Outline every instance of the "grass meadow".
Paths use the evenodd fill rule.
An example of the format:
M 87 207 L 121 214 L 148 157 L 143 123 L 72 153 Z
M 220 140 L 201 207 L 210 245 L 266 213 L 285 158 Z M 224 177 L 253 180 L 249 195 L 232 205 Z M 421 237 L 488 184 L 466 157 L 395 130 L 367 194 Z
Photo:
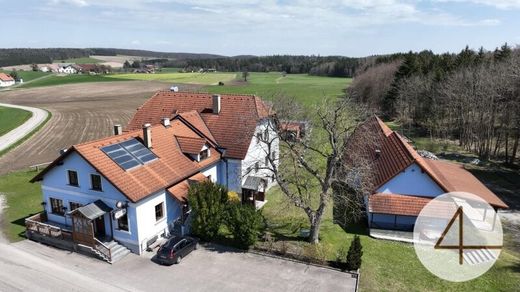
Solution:
M 117 79 L 124 80 L 144 80 L 159 81 L 168 82 L 173 84 L 177 83 L 188 84 L 198 84 L 205 85 L 218 84 L 219 81 L 225 82 L 230 81 L 236 78 L 237 73 L 184 73 L 172 72 L 168 69 L 164 69 L 164 73 L 148 74 L 138 73 L 118 74 L 108 75 L 107 78 Z
M 247 82 L 244 82 L 239 79 L 234 82 L 225 84 L 224 86 L 213 85 L 204 87 L 203 90 L 213 93 L 255 94 L 266 100 L 272 100 L 278 96 L 283 95 L 293 97 L 298 101 L 305 105 L 310 105 L 314 104 L 324 97 L 335 97 L 343 95 L 344 90 L 350 83 L 352 79 L 344 78 L 337 78 L 312 76 L 305 74 L 291 74 L 283 75 L 277 72 L 265 73 L 257 73 L 251 72 Z M 238 79 L 242 75 L 237 73 Z
M 360 235 L 363 251 L 360 287 L 360 291 L 515 291 L 520 280 L 520 255 L 509 249 L 503 249 L 498 261 L 486 274 L 474 280 L 462 283 L 454 283 L 442 280 L 429 272 L 421 263 L 416 255 L 412 244 L 375 239 L 368 236 L 366 226 L 362 223 L 348 227 L 344 229 L 337 224 L 333 223 L 330 204 L 322 224 L 320 236 L 320 243 L 329 260 L 334 260 L 340 248 L 348 248 L 352 239 L 355 234 Z M 266 198 L 268 202 L 261 211 L 268 222 L 268 231 L 272 232 L 276 238 L 301 245 L 310 245 L 299 238 L 299 228 L 309 228 L 307 218 L 302 210 L 289 204 L 280 190 L 276 187 L 268 192 Z
M 0 136 L 1 136 L 22 124 L 26 121 L 32 116 L 31 112 L 25 110 L 14 108 L 0 107 Z

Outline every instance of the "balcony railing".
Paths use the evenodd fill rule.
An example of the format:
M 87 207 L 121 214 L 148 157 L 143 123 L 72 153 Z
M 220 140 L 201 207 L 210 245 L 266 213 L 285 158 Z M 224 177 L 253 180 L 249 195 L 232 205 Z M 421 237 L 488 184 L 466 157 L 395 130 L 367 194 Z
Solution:
M 33 231 L 39 234 L 53 238 L 72 241 L 72 233 L 57 226 L 51 224 L 45 223 L 47 220 L 45 213 L 40 213 L 35 215 L 34 215 L 25 219 L 25 225 L 27 230 Z

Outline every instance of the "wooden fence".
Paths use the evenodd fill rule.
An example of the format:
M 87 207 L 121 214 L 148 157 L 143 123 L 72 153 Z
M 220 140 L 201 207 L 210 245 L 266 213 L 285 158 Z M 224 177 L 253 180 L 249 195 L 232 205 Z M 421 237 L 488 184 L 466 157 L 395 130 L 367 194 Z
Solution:
M 46 220 L 46 213 L 40 213 L 25 219 L 26 229 L 48 237 L 59 239 L 72 241 L 72 233 L 63 229 L 59 227 L 44 223 Z

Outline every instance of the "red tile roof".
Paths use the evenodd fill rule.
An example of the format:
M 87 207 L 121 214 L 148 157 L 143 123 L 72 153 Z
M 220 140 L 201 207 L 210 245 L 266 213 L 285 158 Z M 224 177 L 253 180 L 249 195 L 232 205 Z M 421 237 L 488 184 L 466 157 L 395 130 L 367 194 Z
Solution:
M 182 152 L 188 154 L 192 154 L 196 155 L 199 154 L 206 142 L 207 141 L 203 138 L 198 138 L 188 137 L 176 136 L 177 141 L 180 147 Z
M 156 93 L 138 109 L 133 118 L 127 126 L 127 130 L 134 130 L 140 128 L 142 124 L 147 123 L 155 124 L 160 123 L 162 117 L 172 117 L 180 112 L 181 116 L 191 121 L 196 118 L 194 113 L 186 114 L 186 112 L 197 112 L 213 137 L 220 146 L 226 148 L 225 156 L 238 159 L 244 159 L 246 155 L 258 121 L 269 116 L 269 109 L 262 101 L 259 97 L 248 95 L 237 95 L 221 94 L 221 110 L 219 114 L 212 113 L 212 94 L 206 93 L 172 92 L 170 91 L 162 91 Z M 202 126 L 197 126 L 202 132 L 206 133 Z
M 449 192 L 468 192 L 477 195 L 495 207 L 504 208 L 508 208 L 508 206 L 481 182 L 460 164 L 447 162 L 446 161 L 425 159 L 423 159 L 429 166 L 432 171 L 442 183 Z
M 189 187 L 190 185 L 190 181 L 200 182 L 205 180 L 208 178 L 201 173 L 198 173 L 181 182 L 167 189 L 167 190 L 174 198 L 183 203 L 187 201 Z
M 421 157 L 413 147 L 402 138 L 398 133 L 393 131 L 378 118 L 374 116 L 369 119 L 358 127 L 354 132 L 348 142 L 347 148 L 349 152 L 346 159 L 353 161 L 357 156 L 362 157 L 371 162 L 372 176 L 371 184 L 374 192 L 384 184 L 411 165 L 415 163 L 446 192 L 463 191 L 473 193 L 479 196 L 495 207 L 502 208 L 507 208 L 507 205 L 485 186 L 474 176 L 460 165 L 448 162 L 431 160 Z
M 377 193 L 369 196 L 369 212 L 373 213 L 394 215 L 411 216 L 418 216 L 424 207 L 431 202 L 432 198 L 407 195 Z M 432 216 L 439 218 L 450 218 L 453 214 L 457 207 L 455 203 L 439 201 L 435 201 L 435 203 L 430 204 L 427 210 L 422 214 Z
M 3 81 L 14 81 L 13 77 L 10 76 L 10 75 L 3 73 L 0 72 L 0 80 Z
M 120 191 L 132 201 L 136 202 L 159 190 L 168 188 L 177 183 L 197 173 L 202 169 L 220 160 L 220 153 L 214 148 L 210 146 L 210 157 L 200 162 L 194 161 L 183 154 L 175 136 L 202 140 L 200 135 L 195 132 L 183 121 L 176 119 L 171 122 L 171 127 L 165 127 L 161 124 L 151 127 L 152 139 L 152 152 L 159 158 L 146 164 L 125 171 L 103 152 L 101 148 L 133 138 L 143 141 L 142 129 L 132 131 L 98 140 L 72 146 L 65 154 L 61 156 L 34 178 L 31 181 L 41 180 L 46 172 L 72 152 L 76 152 L 81 156 Z
M 414 196 L 405 195 L 389 194 L 377 193 L 369 197 L 369 212 L 373 213 L 384 214 L 400 215 L 411 216 L 418 216 L 424 206 L 430 202 L 431 198 L 420 197 Z

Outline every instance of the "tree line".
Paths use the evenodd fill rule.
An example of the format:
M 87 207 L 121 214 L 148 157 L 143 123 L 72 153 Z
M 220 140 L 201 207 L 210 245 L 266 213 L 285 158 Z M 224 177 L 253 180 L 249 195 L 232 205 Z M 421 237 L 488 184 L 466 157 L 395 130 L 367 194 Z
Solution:
M 165 63 L 171 62 L 174 65 L 186 65 L 182 60 L 203 58 L 207 59 L 223 57 L 219 55 L 206 54 L 184 53 L 157 52 L 153 51 L 125 49 L 103 48 L 10 48 L 6 49 L 0 49 L 0 66 L 10 66 L 15 65 L 52 63 L 54 61 L 58 61 L 75 58 L 88 57 L 92 55 L 97 55 L 114 56 L 118 55 L 137 56 L 162 59 L 161 61 Z
M 189 59 L 185 61 L 186 65 L 184 66 L 187 71 L 193 70 L 195 71 L 201 68 L 211 68 L 219 71 L 234 72 L 268 72 L 272 71 L 279 72 L 284 72 L 288 74 L 293 74 L 306 73 L 318 76 L 341 77 L 352 77 L 354 74 L 359 64 L 359 59 L 339 56 L 314 56 L 292 55 L 274 55 L 270 56 L 243 56 L 207 59 Z
M 408 128 L 421 130 L 435 138 L 457 140 L 460 146 L 479 155 L 483 159 L 496 158 L 503 159 L 506 164 L 513 164 L 517 156 L 520 136 L 520 49 L 513 49 L 506 44 L 492 51 L 486 51 L 482 48 L 476 51 L 467 47 L 457 54 L 435 54 L 430 51 L 390 55 L 378 58 L 359 72 L 348 91 L 352 97 L 388 119 L 396 119 Z

